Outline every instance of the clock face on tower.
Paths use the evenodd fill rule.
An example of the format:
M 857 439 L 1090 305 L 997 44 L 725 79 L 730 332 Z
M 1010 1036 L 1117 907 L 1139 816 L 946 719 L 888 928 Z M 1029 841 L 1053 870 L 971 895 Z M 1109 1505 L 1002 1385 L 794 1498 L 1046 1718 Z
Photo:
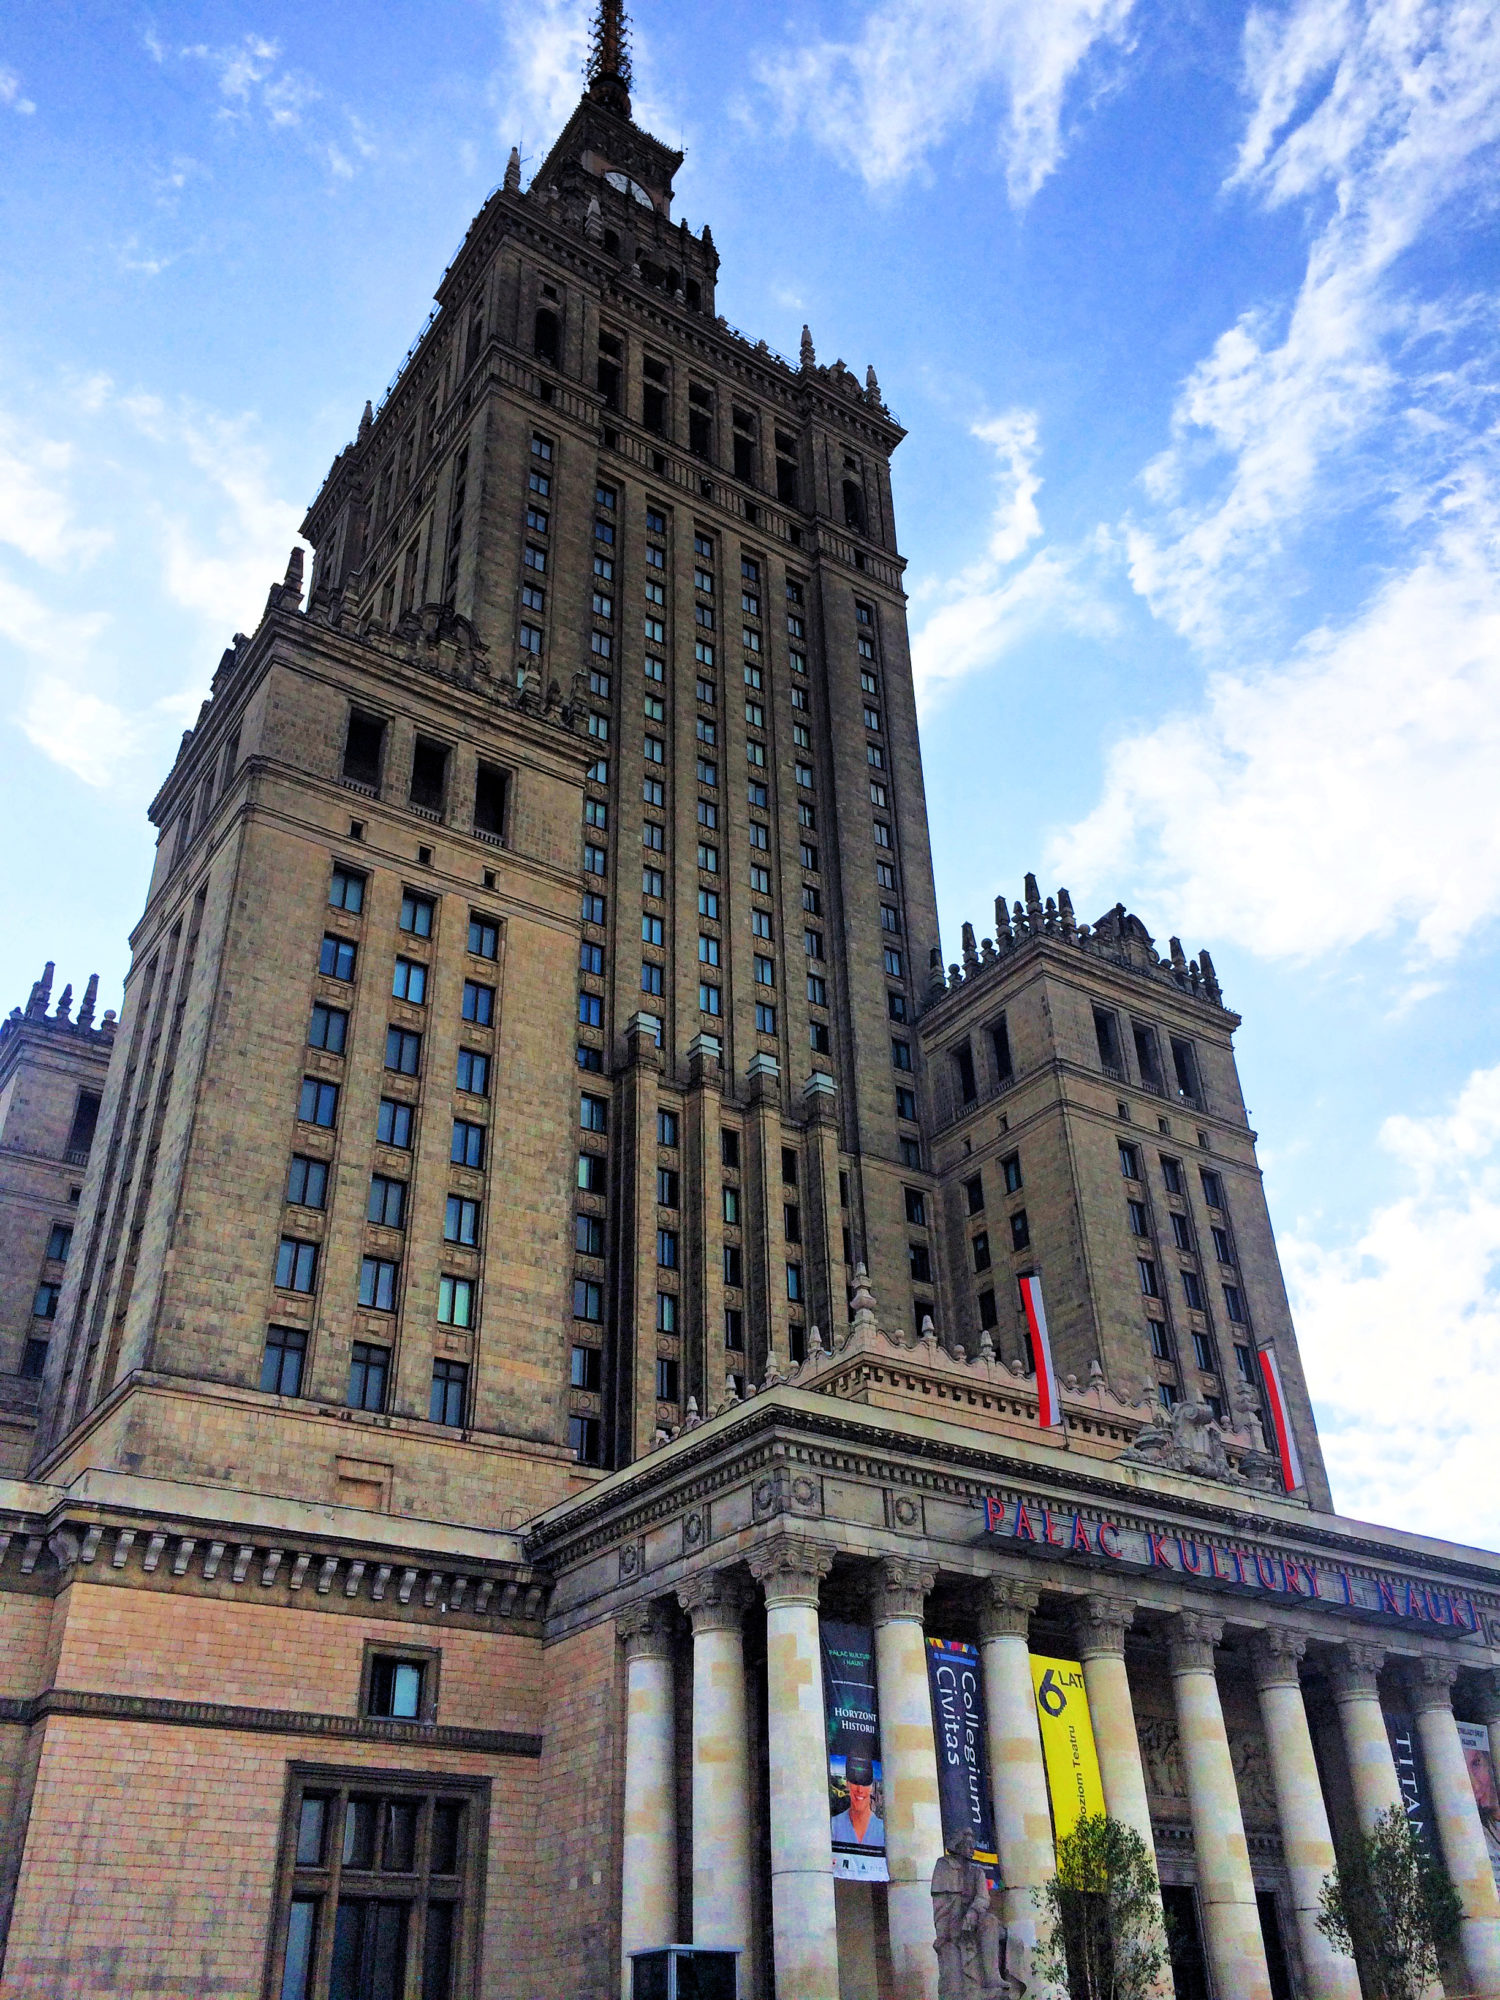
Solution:
M 618 191 L 627 194 L 644 207 L 653 208 L 654 204 L 648 192 L 624 173 L 617 170 L 610 170 L 603 175 L 607 183 Z

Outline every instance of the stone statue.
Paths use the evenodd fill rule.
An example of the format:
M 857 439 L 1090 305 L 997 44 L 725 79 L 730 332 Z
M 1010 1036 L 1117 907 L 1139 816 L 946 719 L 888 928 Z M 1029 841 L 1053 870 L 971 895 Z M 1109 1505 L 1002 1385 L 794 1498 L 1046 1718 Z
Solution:
M 945 1854 L 935 1864 L 931 1884 L 935 1931 L 934 1949 L 939 1961 L 939 2000 L 1017 2000 L 1024 1987 L 1005 1971 L 1007 1929 L 991 1911 L 986 1870 L 973 1860 L 975 1842 L 966 1828 L 947 1841 Z
M 1122 1462 L 1154 1465 L 1170 1470 L 1239 1483 L 1223 1443 L 1223 1434 L 1209 1407 L 1195 1398 L 1177 1403 L 1169 1411 L 1161 1410 L 1138 1432 L 1131 1446 L 1121 1455 Z

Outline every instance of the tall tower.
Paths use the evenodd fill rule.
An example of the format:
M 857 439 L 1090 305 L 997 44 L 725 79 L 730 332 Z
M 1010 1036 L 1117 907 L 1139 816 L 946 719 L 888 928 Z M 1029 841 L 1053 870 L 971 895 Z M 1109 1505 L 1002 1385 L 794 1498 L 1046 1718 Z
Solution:
M 888 457 L 902 436 L 874 381 L 816 361 L 809 335 L 794 366 L 715 315 L 716 250 L 670 213 L 678 155 L 631 121 L 625 23 L 602 9 L 585 95 L 526 191 L 516 155 L 439 284 L 436 308 L 385 397 L 334 463 L 303 527 L 316 554 L 305 608 L 299 555 L 252 639 L 237 639 L 155 805 L 159 859 L 135 948 L 88 1242 L 70 1284 L 71 1355 L 52 1386 L 50 1443 L 109 1407 L 122 1450 L 167 1470 L 199 1421 L 164 1413 L 211 1380 L 228 1433 L 191 1466 L 265 1464 L 266 1428 L 302 1438 L 308 1400 L 328 1410 L 423 1427 L 419 1445 L 288 1453 L 286 1477 L 310 1491 L 399 1490 L 405 1461 L 445 1462 L 453 1441 L 523 1440 L 533 1463 L 627 1463 L 681 1421 L 805 1353 L 810 1326 L 843 1324 L 855 1265 L 920 1318 L 937 1297 L 911 1253 L 906 1188 L 928 1183 L 917 1111 L 914 973 L 938 938 Z M 498 940 L 504 977 L 487 976 L 470 935 Z M 449 1490 L 435 1469 L 412 1490 Z

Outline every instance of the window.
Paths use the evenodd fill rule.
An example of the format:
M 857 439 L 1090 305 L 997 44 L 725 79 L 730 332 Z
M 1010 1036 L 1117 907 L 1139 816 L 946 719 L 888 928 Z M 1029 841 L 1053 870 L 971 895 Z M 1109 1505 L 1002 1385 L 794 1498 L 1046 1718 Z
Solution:
M 414 742 L 409 794 L 410 803 L 423 811 L 435 814 L 441 813 L 444 803 L 449 753 L 446 746 L 434 740 L 418 735 Z
M 435 905 L 432 898 L 407 890 L 403 895 L 399 920 L 400 928 L 407 933 L 424 938 L 431 938 Z
M 335 1123 L 338 1100 L 338 1086 L 311 1076 L 305 1076 L 302 1081 L 299 1102 L 298 1117 L 301 1122 L 309 1123 L 325 1128 L 331 1128 Z
M 583 863 L 585 872 L 603 877 L 607 872 L 607 850 L 595 844 L 586 844 L 584 848 Z
M 1171 1362 L 1173 1355 L 1168 1330 L 1164 1322 L 1154 1319 L 1147 1319 L 1149 1341 L 1154 1359 Z
M 485 1128 L 477 1123 L 455 1118 L 453 1122 L 450 1155 L 452 1163 L 478 1170 L 484 1165 L 485 1139 Z
M 569 1416 L 569 1443 L 576 1460 L 581 1463 L 596 1465 L 602 1462 L 602 1431 L 600 1421 L 597 1417 L 574 1414 Z
M 1118 1141 L 1118 1150 L 1121 1174 L 1127 1179 L 1136 1180 L 1141 1179 L 1138 1148 L 1131 1142 Z
M 798 762 L 794 766 L 795 779 L 798 786 L 806 788 L 812 788 L 814 784 L 814 774 L 811 766 Z
M 600 1258 L 604 1253 L 604 1225 L 601 1218 L 580 1214 L 575 1217 L 575 1250 L 580 1254 Z
M 348 1407 L 377 1412 L 385 1409 L 390 1353 L 386 1347 L 363 1341 L 355 1341 L 352 1346 L 347 1395 Z
M 665 843 L 665 827 L 660 823 L 645 821 L 642 827 L 642 838 L 643 846 L 650 851 L 663 852 Z
M 1135 1236 L 1144 1238 L 1150 1235 L 1149 1225 L 1145 1203 L 1130 1198 L 1127 1202 L 1127 1212 L 1130 1229 Z
M 697 676 L 695 683 L 695 689 L 696 699 L 701 703 L 711 706 L 716 703 L 716 683 L 701 676 Z
M 37 1287 L 34 1294 L 32 1311 L 33 1317 L 48 1320 L 55 1319 L 61 1293 L 61 1284 L 51 1281 L 43 1281 Z M 280 1277 L 281 1259 L 279 1255 L 277 1283 L 288 1289 L 311 1290 L 310 1273 L 308 1285 L 294 1287 Z M 315 1263 L 316 1245 L 304 1245 L 299 1247 L 312 1252 Z M 282 1250 L 284 1254 L 289 1239 L 283 1239 Z
M 262 1392 L 293 1396 L 300 1394 L 308 1335 L 300 1329 L 273 1326 L 268 1331 L 263 1357 L 259 1386 Z
M 902 1136 L 898 1142 L 898 1152 L 900 1163 L 907 1170 L 920 1170 L 923 1165 L 920 1140 Z
M 580 1069 L 602 1073 L 603 1069 L 603 1056 L 601 1050 L 582 1044 L 578 1044 L 575 1051 L 577 1063 Z
M 807 995 L 809 1004 L 820 1007 L 826 1007 L 828 1003 L 826 979 L 821 975 L 813 973 L 807 973 Z
M 642 892 L 644 896 L 659 900 L 664 897 L 664 876 L 661 870 L 650 866 L 643 868 L 642 883 Z
M 538 574 L 545 574 L 547 567 L 547 553 L 542 549 L 527 545 L 524 550 L 523 557 L 524 566 Z
M 528 505 L 526 512 L 526 525 L 528 529 L 540 535 L 546 535 L 548 531 L 548 516 L 545 511 L 533 505 Z
M 769 851 L 769 826 L 752 819 L 749 823 L 749 841 L 752 848 L 762 851 Z
M 1234 1261 L 1229 1237 L 1227 1231 L 1218 1225 L 1211 1225 L 1211 1234 L 1216 1258 L 1221 1263 L 1231 1265 Z
M 1222 1211 L 1226 1209 L 1221 1178 L 1217 1172 L 1206 1169 L 1200 1169 L 1200 1179 L 1205 1200 L 1209 1207 Z
M 697 816 L 699 824 L 711 830 L 718 830 L 718 809 L 717 804 L 699 799 L 697 806 Z
M 386 1098 L 381 1098 L 377 1118 L 377 1138 L 381 1143 L 400 1149 L 409 1149 L 412 1144 L 413 1106 Z
M 393 997 L 415 1005 L 425 1005 L 427 987 L 428 967 L 422 962 L 398 956 L 395 961 L 392 988 Z
M 1193 1244 L 1191 1231 L 1187 1216 L 1174 1211 L 1171 1215 L 1172 1230 L 1175 1247 L 1180 1251 L 1191 1252 Z
M 582 921 L 603 926 L 606 920 L 606 912 L 605 899 L 591 892 L 585 892 L 582 899 Z
M 477 1246 L 478 1238 L 479 1204 L 475 1200 L 451 1194 L 446 1199 L 443 1236 L 446 1241 L 471 1247 Z
M 1110 1011 L 1096 1007 L 1093 1012 L 1097 1048 L 1102 1068 L 1118 1080 L 1123 1080 L 1124 1070 L 1117 1017 Z
M 972 1239 L 973 1268 L 977 1274 L 991 1269 L 991 1255 L 988 1231 L 979 1231 Z
M 656 1365 L 656 1391 L 658 1400 L 675 1404 L 679 1398 L 679 1363 L 674 1359 L 667 1357 L 658 1357 Z
M 675 1294 L 667 1292 L 658 1292 L 656 1308 L 656 1331 L 674 1335 L 677 1331 L 677 1298 Z
M 1137 1258 L 1138 1279 L 1141 1292 L 1145 1296 L 1154 1298 L 1160 1296 L 1155 1261 L 1145 1258 Z
M 794 1302 L 802 1302 L 804 1298 L 802 1266 L 795 1263 L 788 1263 L 786 1267 L 786 1291 L 788 1300 Z
M 418 1034 L 391 1024 L 387 1031 L 385 1054 L 385 1067 L 396 1073 L 413 1076 L 419 1073 L 422 1037 Z
M 907 1223 L 918 1226 L 926 1226 L 925 1199 L 923 1191 L 909 1187 L 904 1189 L 904 1204 Z
M 656 1179 L 657 1183 L 656 1199 L 659 1206 L 675 1209 L 680 1206 L 680 1182 L 678 1170 L 658 1166 Z
M 554 454 L 554 448 L 552 442 L 541 433 L 532 433 L 531 448 L 532 455 L 544 462 L 551 462 Z
M 1179 1097 L 1183 1100 L 1196 1105 L 1200 1100 L 1199 1076 L 1195 1050 L 1191 1042 L 1173 1036 L 1170 1040 L 1173 1069 Z
M 602 1353 L 594 1347 L 574 1345 L 571 1351 L 570 1384 L 576 1388 L 597 1393 L 602 1388 Z
M 1244 1325 L 1246 1318 L 1242 1293 L 1238 1286 L 1225 1285 L 1223 1289 L 1226 1317 L 1234 1325 Z
M 471 914 L 468 930 L 467 949 L 473 955 L 492 960 L 498 958 L 498 921 L 475 912 Z
M 734 1287 L 741 1287 L 743 1280 L 743 1261 L 741 1248 L 733 1245 L 724 1245 L 723 1250 L 723 1274 L 725 1284 Z
M 308 1034 L 308 1045 L 335 1054 L 343 1054 L 345 1050 L 348 1021 L 348 1012 L 318 1003 L 314 1004 Z
M 601 1323 L 603 1316 L 603 1294 L 601 1285 L 594 1281 L 575 1277 L 573 1288 L 573 1316 L 577 1319 L 593 1323 Z
M 357 947 L 354 943 L 331 934 L 324 934 L 320 950 L 318 971 L 324 976 L 349 983 L 354 979 L 357 959 Z
M 953 1061 L 958 1081 L 960 1101 L 965 1104 L 973 1103 L 977 1097 L 977 1081 L 972 1052 L 967 1042 L 963 1042 L 952 1051 Z
M 1185 1192 L 1181 1163 L 1177 1159 L 1161 1155 L 1161 1164 L 1165 1186 L 1169 1193 L 1178 1196 L 1183 1196 Z
M 326 1206 L 328 1167 L 326 1163 L 297 1153 L 291 1160 L 285 1199 L 292 1204 L 320 1210 Z
M 816 847 L 804 841 L 799 844 L 799 863 L 806 871 L 817 872 L 819 868 L 819 853 Z
M 603 1133 L 608 1130 L 608 1101 L 601 1097 L 583 1092 L 580 1102 L 580 1126 L 582 1130 Z
M 776 1015 L 774 1006 L 758 1003 L 755 1007 L 755 1028 L 757 1033 L 772 1036 L 776 1035 Z
M 773 958 L 755 953 L 753 961 L 753 973 L 754 983 L 765 986 L 773 986 L 775 982 L 775 968 Z
M 723 1219 L 725 1223 L 738 1226 L 740 1220 L 740 1193 L 738 1189 L 726 1186 L 722 1190 Z
M 931 1260 L 929 1248 L 924 1244 L 913 1243 L 908 1245 L 910 1276 L 913 1282 L 925 1284 L 931 1282 Z
M 901 954 L 898 948 L 887 946 L 883 948 L 883 969 L 888 977 L 897 978 L 903 977 L 903 967 Z
M 697 866 L 704 872 L 717 873 L 719 864 L 718 850 L 715 846 L 700 842 L 697 847 Z
M 1030 1245 L 1029 1224 L 1025 1209 L 1021 1209 L 1012 1213 L 1009 1218 L 1012 1249 L 1018 1251 L 1026 1249 Z
M 679 1146 L 679 1123 L 678 1114 L 672 1110 L 660 1109 L 657 1115 L 657 1142 L 660 1147 L 675 1148 Z
M 641 967 L 640 984 L 642 992 L 658 997 L 663 993 L 664 981 L 664 974 L 662 966 L 649 962 L 643 962 Z
M 474 1325 L 474 1282 L 469 1278 L 442 1273 L 439 1280 L 438 1309 L 437 1316 L 439 1323 L 467 1329 Z
M 1254 1356 L 1250 1347 L 1236 1343 L 1234 1350 L 1236 1365 L 1241 1378 L 1248 1383 L 1254 1384 L 1256 1379 Z
M 696 767 L 697 781 L 702 785 L 716 788 L 718 779 L 717 765 L 708 759 L 698 757 Z M 717 825 L 716 819 L 705 823 Z
M 880 782 L 871 779 L 869 786 L 869 793 L 872 804 L 883 809 L 888 808 L 888 794 L 886 786 Z
M 736 1170 L 740 1165 L 739 1134 L 737 1130 L 725 1127 L 721 1132 L 721 1165 Z
M 404 1181 L 377 1174 L 372 1177 L 367 1207 L 367 1221 L 397 1230 L 404 1226 L 404 1212 L 407 1187 Z
M 1200 1280 L 1196 1273 L 1186 1270 L 1181 1273 L 1185 1302 L 1191 1310 L 1204 1311 L 1204 1298 Z
M 719 916 L 719 901 L 718 892 L 700 887 L 698 894 L 698 909 L 700 916 L 717 921 Z
M 317 1243 L 283 1236 L 278 1247 L 275 1284 L 280 1289 L 306 1294 L 314 1291 L 319 1247 Z M 38 1291 L 38 1301 L 33 1310 L 36 1315 L 50 1318 L 54 1315 L 59 1287 L 55 1285 L 42 1285 Z M 50 1309 L 43 1312 L 40 1302 L 44 1293 L 50 1295 Z
M 771 893 L 770 871 L 764 866 L 759 864 L 751 863 L 748 872 L 748 881 L 752 892 L 767 895 Z
M 434 1361 L 430 1398 L 429 1421 L 461 1428 L 465 1420 L 469 1371 L 466 1363 L 438 1357 Z
M 893 1067 L 901 1071 L 911 1071 L 913 1067 L 910 1044 L 903 1040 L 892 1038 L 891 1046 Z
M 366 882 L 364 874 L 337 864 L 332 871 L 328 900 L 331 907 L 341 909 L 351 914 L 358 914 L 362 911 Z
M 580 1191 L 603 1194 L 607 1186 L 607 1164 L 603 1156 L 585 1153 L 578 1156 L 577 1185 Z
M 395 1310 L 399 1265 L 396 1261 L 366 1255 L 362 1260 L 357 1301 L 361 1306 L 371 1310 L 390 1312 Z
M 1213 1345 L 1209 1335 L 1196 1331 L 1191 1335 L 1196 1365 L 1200 1371 L 1210 1373 L 1215 1372 L 1216 1360 Z
M 586 941 L 580 947 L 580 971 L 593 975 L 602 975 L 604 971 L 604 954 L 602 946 Z
M 994 1290 L 987 1288 L 979 1293 L 978 1304 L 981 1329 L 993 1330 L 998 1323 L 998 1315 Z
M 578 1020 L 581 1025 L 598 1028 L 603 1026 L 603 1002 L 600 995 L 581 991 L 578 997 Z
M 724 1336 L 726 1348 L 732 1351 L 743 1351 L 744 1346 L 743 1323 L 743 1314 L 740 1308 L 725 1308 L 724 1319 Z

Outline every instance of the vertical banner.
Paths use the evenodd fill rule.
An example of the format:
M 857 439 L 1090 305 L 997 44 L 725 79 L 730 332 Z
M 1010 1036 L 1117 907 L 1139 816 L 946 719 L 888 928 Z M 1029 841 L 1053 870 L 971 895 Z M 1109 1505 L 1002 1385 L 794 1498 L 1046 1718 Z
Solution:
M 998 1866 L 987 1773 L 981 1667 L 978 1648 L 966 1642 L 929 1637 L 926 1642 L 937 1759 L 941 1823 L 945 1846 L 960 1830 L 970 1831 L 975 1843 L 974 1860 L 989 1866 Z
M 1382 1705 L 1407 1823 L 1421 1842 L 1433 1853 L 1438 1853 L 1434 1833 L 1435 1819 L 1428 1777 L 1412 1714 L 1408 1710 Z
M 867 1626 L 826 1619 L 819 1621 L 828 1750 L 828 1778 L 834 1875 L 846 1879 L 883 1882 L 889 1879 L 886 1855 L 873 1629 Z
M 1457 1725 L 1483 1829 L 1492 1871 L 1500 1889 L 1500 1789 L 1492 1756 L 1488 1729 L 1485 1724 L 1459 1721 Z
M 1081 1817 L 1105 1813 L 1102 1784 L 1081 1663 L 1032 1654 L 1031 1668 L 1056 1839 L 1071 1833 Z
M 1303 1486 L 1304 1476 L 1288 1412 L 1277 1360 L 1273 1348 L 1259 1348 L 1259 1362 L 1285 1488 L 1290 1493 Z
M 1040 1279 L 1036 1274 L 1028 1274 L 1018 1280 L 1030 1341 L 1039 1397 L 1038 1420 L 1042 1428 L 1061 1428 L 1064 1422 L 1051 1351 Z

